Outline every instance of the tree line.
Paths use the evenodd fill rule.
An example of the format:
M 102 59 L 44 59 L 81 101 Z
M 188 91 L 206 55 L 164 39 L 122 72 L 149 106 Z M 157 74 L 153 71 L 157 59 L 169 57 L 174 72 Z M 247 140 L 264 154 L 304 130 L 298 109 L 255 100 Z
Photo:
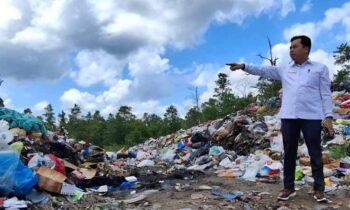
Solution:
M 98 109 L 93 113 L 89 112 L 85 115 L 82 115 L 81 108 L 76 104 L 71 108 L 69 114 L 62 110 L 57 116 L 57 121 L 52 105 L 48 104 L 45 108 L 45 112 L 42 116 L 38 116 L 44 123 L 48 130 L 55 131 L 64 127 L 68 132 L 70 138 L 87 141 L 100 146 L 112 146 L 116 145 L 131 146 L 143 142 L 151 137 L 155 138 L 176 132 L 181 129 L 187 129 L 200 123 L 205 122 L 226 116 L 226 115 L 244 108 L 249 104 L 257 100 L 251 93 L 244 97 L 239 97 L 233 94 L 227 74 L 219 73 L 214 94 L 208 101 L 202 104 L 197 104 L 190 108 L 184 118 L 180 117 L 177 109 L 174 105 L 170 105 L 163 116 L 159 116 L 156 114 L 144 113 L 142 118 L 137 118 L 132 112 L 132 108 L 128 106 L 121 106 L 116 113 L 110 113 L 108 117 L 104 118 Z M 24 113 L 31 113 L 31 109 L 25 109 Z

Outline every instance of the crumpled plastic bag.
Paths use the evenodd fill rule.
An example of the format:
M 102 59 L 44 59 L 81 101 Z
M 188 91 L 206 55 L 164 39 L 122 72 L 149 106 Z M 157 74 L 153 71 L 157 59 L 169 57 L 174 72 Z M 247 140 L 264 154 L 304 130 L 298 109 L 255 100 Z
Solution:
M 4 120 L 0 120 L 0 132 L 4 131 L 8 131 L 10 127 L 9 128 L 9 123 L 8 122 Z
M 214 156 L 219 156 L 226 151 L 224 149 L 222 146 L 212 146 L 209 151 L 209 155 Z
M 7 144 L 13 140 L 14 138 L 14 136 L 12 132 L 8 131 L 1 131 L 0 134 L 0 141 L 5 142 Z
M 136 166 L 139 167 L 152 166 L 156 165 L 155 164 L 153 160 L 149 160 L 147 159 L 142 161 Z
M 39 179 L 33 171 L 24 165 L 22 161 L 19 158 L 17 153 L 13 151 L 0 151 L 0 196 L 6 196 L 10 194 L 10 193 L 16 196 L 21 196 L 28 195 L 37 184 Z
M 55 161 L 52 160 L 48 155 L 36 154 L 29 160 L 28 165 L 29 168 L 34 168 L 34 169 L 38 168 L 42 166 L 45 166 L 49 168 L 54 169 L 55 167 Z

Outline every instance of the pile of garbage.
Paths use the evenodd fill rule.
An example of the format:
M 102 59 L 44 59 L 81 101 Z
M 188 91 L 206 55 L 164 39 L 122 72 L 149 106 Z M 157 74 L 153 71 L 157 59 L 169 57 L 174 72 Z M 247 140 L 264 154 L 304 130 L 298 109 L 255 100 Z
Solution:
M 224 118 L 197 125 L 187 130 L 180 130 L 175 133 L 156 139 L 152 138 L 139 145 L 117 151 L 109 151 L 81 140 L 69 139 L 65 132 L 46 133 L 47 139 L 38 138 L 33 133 L 46 131 L 40 126 L 26 130 L 25 123 L 12 123 L 23 116 L 15 115 L 11 118 L 6 115 L 11 111 L 4 108 L 0 108 L 0 176 L 0 207 L 11 208 L 21 208 L 31 206 L 49 205 L 53 208 L 69 208 L 67 202 L 71 204 L 82 203 L 84 199 L 91 200 L 91 196 L 98 195 L 111 195 L 102 197 L 108 203 L 115 203 L 126 205 L 140 201 L 146 198 L 147 194 L 165 190 L 181 188 L 176 180 L 189 181 L 208 174 L 214 174 L 219 177 L 229 177 L 253 182 L 278 183 L 283 176 L 283 143 L 280 131 L 280 120 L 275 116 L 264 116 L 257 114 L 257 107 L 250 105 L 248 111 L 232 113 Z M 323 144 L 323 157 L 326 186 L 327 192 L 339 189 L 350 188 L 350 147 L 346 156 L 339 160 L 333 159 L 331 152 L 327 150 L 336 144 L 347 147 L 350 140 L 349 128 L 350 122 L 343 120 L 335 125 L 336 133 L 333 139 L 327 139 Z M 296 174 L 296 183 L 303 185 L 312 185 L 313 180 L 311 176 L 310 158 L 301 134 L 298 152 L 298 164 Z M 213 190 L 212 195 L 218 195 L 218 190 Z M 97 201 L 89 206 L 100 205 Z
M 341 90 L 343 91 L 335 91 L 332 93 L 332 97 L 334 106 L 333 111 L 335 113 L 335 117 L 338 119 L 350 119 L 350 93 L 347 93 L 346 90 Z

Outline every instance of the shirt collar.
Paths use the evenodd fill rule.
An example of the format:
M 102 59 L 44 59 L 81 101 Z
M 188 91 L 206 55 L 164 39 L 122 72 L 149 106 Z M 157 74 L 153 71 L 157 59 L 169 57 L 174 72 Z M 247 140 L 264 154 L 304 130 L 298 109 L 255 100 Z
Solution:
M 308 58 L 304 63 L 300 65 L 295 63 L 295 62 L 292 61 L 291 66 L 303 66 L 307 64 L 311 64 L 312 66 L 313 62 L 314 61 L 312 61 Z

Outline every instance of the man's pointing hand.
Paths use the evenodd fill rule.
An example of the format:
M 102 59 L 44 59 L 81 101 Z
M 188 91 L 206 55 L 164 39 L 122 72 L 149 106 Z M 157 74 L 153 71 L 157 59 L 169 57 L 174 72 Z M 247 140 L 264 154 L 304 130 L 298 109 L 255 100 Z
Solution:
M 243 70 L 245 68 L 245 64 L 230 63 L 225 64 L 229 66 L 230 66 L 230 70 L 233 71 L 239 70 L 239 69 Z

